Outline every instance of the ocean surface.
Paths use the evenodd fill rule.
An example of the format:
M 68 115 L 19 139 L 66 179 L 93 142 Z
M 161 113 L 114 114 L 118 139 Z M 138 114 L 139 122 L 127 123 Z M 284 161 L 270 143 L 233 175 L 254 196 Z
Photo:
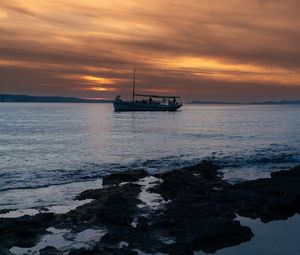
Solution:
M 102 186 L 98 179 L 111 172 L 135 168 L 144 168 L 151 172 L 165 171 L 197 163 L 202 159 L 209 159 L 222 166 L 225 178 L 233 183 L 244 180 L 270 176 L 270 172 L 282 169 L 287 169 L 300 163 L 300 105 L 185 105 L 179 112 L 143 112 L 115 113 L 111 104 L 34 103 L 0 103 L 0 209 L 32 208 L 44 206 L 66 205 L 71 202 L 72 198 L 83 190 Z

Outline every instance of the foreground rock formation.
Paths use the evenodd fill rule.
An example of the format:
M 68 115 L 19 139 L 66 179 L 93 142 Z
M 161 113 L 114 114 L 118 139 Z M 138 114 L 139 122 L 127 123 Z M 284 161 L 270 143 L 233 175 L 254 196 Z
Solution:
M 285 219 L 300 211 L 300 167 L 296 167 L 290 170 L 273 173 L 270 178 L 244 182 L 232 185 L 223 180 L 219 171 L 219 167 L 208 161 L 203 161 L 197 165 L 151 176 L 144 170 L 137 170 L 113 174 L 103 178 L 104 189 L 88 190 L 78 195 L 78 200 L 93 199 L 93 201 L 63 215 L 56 215 L 52 213 L 40 214 L 33 216 L 25 216 L 14 219 L 0 219 L 0 254 L 10 254 L 9 249 L 14 246 L 23 247 L 32 247 L 42 235 L 47 234 L 47 227 L 54 227 L 58 229 L 68 229 L 73 233 L 78 233 L 86 229 L 101 228 L 106 230 L 105 235 L 89 248 L 70 249 L 70 255 L 79 254 L 138 254 L 139 250 L 150 254 L 160 252 L 167 254 L 192 254 L 196 250 L 201 250 L 205 252 L 212 252 L 225 247 L 236 245 L 251 240 L 253 234 L 250 228 L 243 226 L 235 219 L 237 215 L 253 218 L 259 218 L 265 222 L 281 219 Z M 52 247 L 45 247 L 39 254 L 62 254 L 62 252 Z

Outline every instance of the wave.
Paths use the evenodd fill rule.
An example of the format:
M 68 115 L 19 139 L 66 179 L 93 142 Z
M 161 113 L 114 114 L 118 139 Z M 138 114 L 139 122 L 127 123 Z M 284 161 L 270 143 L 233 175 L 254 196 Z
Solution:
M 190 154 L 181 154 L 174 156 L 168 156 L 155 159 L 150 159 L 138 160 L 125 164 L 119 164 L 115 163 L 109 164 L 87 163 L 77 169 L 55 169 L 36 171 L 34 170 L 27 172 L 25 176 L 18 176 L 13 172 L 9 174 L 7 173 L 0 174 L 5 178 L 0 178 L 0 191 L 2 192 L 17 189 L 35 189 L 72 183 L 90 181 L 101 178 L 106 175 L 112 172 L 138 168 L 143 168 L 150 173 L 157 173 L 193 165 L 204 159 L 209 160 L 219 165 L 224 168 L 240 168 L 252 166 L 258 169 L 257 171 L 261 171 L 261 166 L 266 165 L 272 169 L 270 165 L 295 164 L 300 163 L 300 154 L 297 150 L 292 151 L 291 148 L 285 148 L 286 151 L 278 152 L 278 148 L 274 149 L 274 145 L 271 149 L 269 148 L 258 149 L 251 152 L 246 152 L 232 153 L 228 155 L 221 151 L 219 152 L 212 152 L 208 155 L 203 157 Z

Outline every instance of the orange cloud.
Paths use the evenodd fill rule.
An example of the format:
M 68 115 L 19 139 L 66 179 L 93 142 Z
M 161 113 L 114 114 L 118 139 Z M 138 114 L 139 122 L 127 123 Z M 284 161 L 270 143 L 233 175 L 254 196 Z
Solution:
M 66 95 L 84 97 L 98 97 L 113 98 L 115 93 L 129 93 L 132 76 L 131 70 L 134 65 L 138 68 L 137 89 L 141 91 L 184 94 L 186 98 L 256 100 L 267 96 L 271 99 L 279 99 L 300 97 L 300 36 L 299 1 L 294 0 L 280 1 L 269 1 L 255 0 L 251 1 L 233 0 L 216 1 L 206 0 L 169 1 L 153 0 L 133 0 L 129 1 L 115 0 L 108 1 L 90 0 L 85 1 L 71 0 L 57 1 L 37 0 L 3 0 L 0 4 L 0 76 L 1 92 L 29 94 L 43 94 Z M 235 94 L 231 90 L 225 88 L 234 88 Z
M 257 65 L 253 65 L 241 63 L 230 63 L 225 60 L 221 60 L 210 58 L 200 57 L 198 58 L 190 56 L 184 56 L 182 57 L 176 57 L 154 60 L 153 64 L 154 64 L 161 68 L 174 69 L 181 69 L 186 70 L 194 76 L 203 77 L 208 79 L 212 79 L 235 82 L 252 82 L 264 84 L 268 84 L 272 83 L 277 84 L 285 84 L 297 86 L 300 84 L 300 73 L 298 69 L 287 70 L 288 69 L 271 66 Z
M 106 78 L 94 76 L 89 75 L 86 75 L 82 76 L 82 78 L 83 79 L 89 82 L 97 84 L 113 84 L 116 82 L 112 79 Z
M 0 10 L 0 19 L 3 19 L 8 17 L 8 14 L 5 12 Z
M 115 91 L 115 89 L 113 88 L 99 87 L 88 87 L 87 90 L 94 91 L 99 91 L 97 92 L 102 91 Z

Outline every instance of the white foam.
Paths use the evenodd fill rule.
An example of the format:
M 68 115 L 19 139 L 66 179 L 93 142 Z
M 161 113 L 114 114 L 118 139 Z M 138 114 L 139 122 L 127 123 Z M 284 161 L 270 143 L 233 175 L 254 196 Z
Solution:
M 153 253 L 155 254 L 151 253 L 147 253 L 137 249 L 132 250 L 135 251 L 139 254 L 137 255 L 168 255 L 164 253 Z
M 6 213 L 2 214 L 0 214 L 0 218 L 16 218 L 21 217 L 26 215 L 33 216 L 39 213 L 48 213 L 63 214 L 75 209 L 78 207 L 91 202 L 94 200 L 92 199 L 87 199 L 85 200 L 79 201 L 75 200 L 73 204 L 67 205 L 57 205 L 39 209 L 23 209 L 10 211 Z
M 74 205 L 75 202 L 74 199 L 78 194 L 84 191 L 88 188 L 93 189 L 100 189 L 103 187 L 102 183 L 102 179 L 99 179 L 91 181 L 79 182 L 51 186 L 34 189 L 20 189 L 4 191 L 0 192 L 1 202 L 0 209 L 10 209 L 12 210 L 17 209 L 24 210 L 38 208 L 58 206 L 66 207 Z M 53 210 L 58 209 L 60 212 L 60 208 L 54 208 Z
M 153 176 L 150 176 L 143 178 L 138 181 L 137 184 L 141 185 L 141 191 L 138 197 L 138 199 L 142 201 L 142 203 L 138 204 L 138 208 L 145 210 L 145 211 L 142 215 L 147 217 L 149 214 L 149 212 L 160 209 L 163 209 L 165 204 L 169 203 L 171 201 L 165 201 L 160 194 L 151 192 L 149 190 L 159 184 L 162 183 L 162 179 L 157 178 Z M 138 224 L 138 216 L 136 215 L 131 225 L 134 228 L 136 228 Z
M 132 227 L 135 228 L 137 227 L 138 223 L 138 217 L 134 217 L 134 219 L 132 223 L 131 224 Z
M 142 187 L 141 186 L 142 191 L 140 193 L 138 198 L 143 202 L 137 206 L 140 208 L 144 208 L 146 207 L 151 210 L 156 210 L 161 206 L 167 202 L 162 198 L 160 194 L 150 192 L 149 189 L 153 188 L 153 187 L 162 182 L 162 180 L 153 176 L 149 176 L 142 179 L 138 182 Z
M 129 243 L 125 241 L 121 241 L 118 246 L 119 248 L 128 247 L 129 245 Z
M 164 237 L 160 239 L 162 242 L 169 245 L 177 243 L 176 242 L 176 240 L 174 238 L 168 237 Z
M 88 229 L 76 234 L 71 234 L 71 230 L 65 229 L 58 229 L 51 227 L 46 230 L 50 233 L 43 236 L 39 242 L 34 246 L 29 248 L 13 247 L 10 250 L 11 253 L 15 255 L 20 255 L 24 254 L 33 255 L 39 255 L 41 250 L 48 246 L 53 247 L 63 252 L 66 252 L 73 248 L 74 249 L 86 248 L 87 249 L 93 247 L 95 243 L 99 241 L 106 233 L 106 231 L 102 229 Z

